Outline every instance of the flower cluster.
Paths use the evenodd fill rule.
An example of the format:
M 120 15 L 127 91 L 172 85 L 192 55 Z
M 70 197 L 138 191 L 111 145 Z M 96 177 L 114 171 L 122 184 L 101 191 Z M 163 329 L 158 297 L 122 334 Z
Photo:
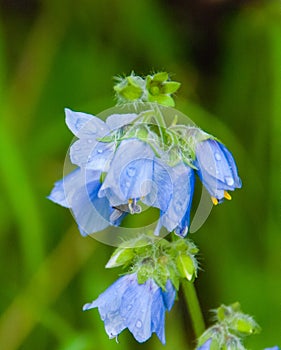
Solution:
M 56 183 L 49 197 L 53 201 L 72 210 L 75 219 L 82 235 L 88 235 L 102 230 L 111 225 L 119 226 L 126 215 L 140 214 L 143 205 L 160 209 L 160 215 L 155 232 L 157 236 L 163 226 L 169 232 L 174 231 L 177 235 L 184 236 L 188 233 L 190 221 L 190 215 L 196 173 L 210 194 L 214 205 L 222 202 L 224 198 L 231 199 L 229 192 L 242 186 L 233 157 L 226 147 L 210 135 L 194 127 L 173 125 L 165 128 L 160 124 L 161 110 L 157 107 L 149 105 L 148 110 L 138 113 L 113 114 L 108 117 L 105 122 L 95 116 L 66 109 L 66 122 L 69 128 L 78 139 L 72 145 L 70 149 L 70 158 L 72 163 L 79 167 Z
M 216 138 L 193 125 L 177 124 L 178 112 L 169 106 L 174 106 L 172 94 L 178 90 L 180 83 L 171 81 L 167 73 L 162 72 L 142 78 L 133 74 L 118 81 L 114 88 L 119 104 L 131 103 L 107 115 L 106 120 L 87 114 L 66 109 L 66 124 L 75 136 L 75 140 L 70 148 L 70 159 L 76 169 L 57 182 L 48 198 L 54 202 L 70 209 L 83 236 L 99 232 L 111 226 L 122 226 L 124 217 L 139 214 L 147 207 L 155 207 L 158 211 L 157 221 L 150 236 L 140 235 L 135 239 L 123 242 L 113 254 L 106 266 L 108 268 L 119 266 L 127 268 L 126 273 L 114 283 L 94 301 L 85 305 L 84 310 L 97 307 L 105 325 L 105 329 L 110 338 L 116 337 L 127 327 L 137 341 L 144 342 L 154 333 L 165 344 L 165 312 L 172 308 L 180 282 L 185 279 L 190 285 L 197 276 L 198 264 L 195 257 L 198 250 L 190 240 L 184 238 L 189 231 L 191 210 L 196 177 L 198 177 L 209 193 L 212 201 L 215 205 L 231 198 L 229 192 L 241 187 L 241 182 L 233 156 L 227 148 Z M 217 341 L 212 332 L 198 341 L 201 349 L 212 346 Z M 163 231 L 176 234 L 171 241 L 158 238 Z M 167 109 L 172 120 L 166 120 L 165 115 Z M 226 341 L 236 342 L 235 338 Z M 224 325 L 229 318 L 225 317 Z

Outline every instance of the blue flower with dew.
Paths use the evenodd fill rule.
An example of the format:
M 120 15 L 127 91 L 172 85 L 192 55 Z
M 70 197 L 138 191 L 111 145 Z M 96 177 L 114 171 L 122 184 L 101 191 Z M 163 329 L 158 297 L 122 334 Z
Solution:
M 231 197 L 228 191 L 232 191 L 236 188 L 241 188 L 241 181 L 239 177 L 236 165 L 233 157 L 229 150 L 220 142 L 209 138 L 209 139 L 196 143 L 195 150 L 196 158 L 194 164 L 197 168 L 197 172 L 199 177 L 211 196 L 212 200 L 215 205 L 223 201 L 224 198 L 230 200 Z
M 153 279 L 149 279 L 143 284 L 138 284 L 137 274 L 133 273 L 121 277 L 115 282 L 93 302 L 84 305 L 83 310 L 87 310 L 98 307 L 101 318 L 104 322 L 106 332 L 110 338 L 116 338 L 124 329 L 128 328 L 138 342 L 142 343 L 149 339 L 154 332 L 163 344 L 165 343 L 165 310 L 170 311 L 175 300 L 176 292 L 169 279 L 167 282 L 165 291 L 158 286 Z
M 111 224 L 114 225 L 119 225 L 126 213 L 124 213 L 116 219 L 112 220 L 112 216 L 115 210 L 110 204 L 106 197 L 101 198 L 97 196 L 101 186 L 100 177 L 100 172 L 78 168 L 56 183 L 51 193 L 48 198 L 58 204 L 71 210 L 76 221 L 81 234 L 85 236 L 89 234 L 103 230 Z M 89 180 L 85 183 L 85 177 Z M 87 171 L 87 177 L 85 174 Z
M 122 220 L 127 213 L 124 210 L 118 217 L 114 217 L 115 208 L 114 210 L 106 197 L 99 197 L 98 194 L 102 184 L 101 179 L 102 172 L 108 167 L 114 154 L 115 147 L 114 143 L 105 143 L 98 140 L 117 128 L 132 122 L 136 118 L 136 114 L 112 115 L 106 119 L 106 124 L 98 118 L 88 114 L 72 111 L 66 108 L 66 123 L 75 136 L 79 138 L 71 147 L 70 152 L 71 161 L 79 167 L 56 183 L 48 198 L 54 202 L 63 206 L 71 209 L 80 231 L 82 235 L 86 235 L 103 230 L 110 225 L 119 225 Z

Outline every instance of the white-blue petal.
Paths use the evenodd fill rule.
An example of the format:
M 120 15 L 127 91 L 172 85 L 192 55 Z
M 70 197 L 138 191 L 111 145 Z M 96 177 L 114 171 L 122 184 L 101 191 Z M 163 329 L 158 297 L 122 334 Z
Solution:
M 107 125 L 100 119 L 92 115 L 80 112 L 75 112 L 71 110 L 66 108 L 65 110 L 66 118 L 66 124 L 76 137 L 86 137 L 94 139 L 97 137 L 101 137 L 109 133 L 109 129 Z
M 110 116 L 106 119 L 106 123 L 109 127 L 112 130 L 120 128 L 128 124 L 130 124 L 136 119 L 138 115 L 134 113 L 130 114 L 114 114 Z
M 159 287 L 155 284 L 153 280 L 149 280 L 142 284 L 138 284 L 137 280 L 128 287 L 123 295 L 121 304 L 120 313 L 125 320 L 127 326 L 130 331 L 138 342 L 143 342 L 150 338 L 152 332 L 151 327 L 151 310 L 153 295 Z
M 55 185 L 50 194 L 47 198 L 60 205 L 67 208 L 70 208 L 72 204 L 72 199 L 77 189 L 81 187 L 83 179 L 80 169 L 76 169 L 70 173 L 62 179 L 56 182 Z
M 89 234 L 100 231 L 104 229 L 110 225 L 110 220 L 111 208 L 107 199 L 108 198 L 98 198 L 97 195 L 101 185 L 99 178 L 101 173 L 97 173 L 96 177 L 92 176 L 92 181 L 86 183 L 76 190 L 75 196 L 72 201 L 71 209 L 76 220 L 79 228 L 82 235 Z M 90 179 L 89 175 L 87 181 Z
M 210 350 L 212 341 L 211 337 L 210 339 L 209 339 L 201 346 L 196 349 L 198 350 Z
M 140 198 L 146 196 L 151 190 L 154 152 L 148 144 L 136 139 L 131 139 L 122 141 L 116 152 L 104 182 L 99 193 L 99 196 L 107 195 L 111 204 L 115 206 L 125 202 L 131 198 Z M 119 203 L 114 200 L 119 198 Z

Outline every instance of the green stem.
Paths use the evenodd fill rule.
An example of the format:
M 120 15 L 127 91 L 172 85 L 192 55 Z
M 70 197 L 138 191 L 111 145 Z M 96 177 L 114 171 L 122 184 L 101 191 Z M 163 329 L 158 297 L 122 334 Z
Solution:
M 193 327 L 193 328 L 196 338 L 198 338 L 201 336 L 205 329 L 205 325 L 203 316 L 199 302 L 194 284 L 186 280 L 182 282 L 182 287 L 184 294 L 185 299 L 189 312 Z

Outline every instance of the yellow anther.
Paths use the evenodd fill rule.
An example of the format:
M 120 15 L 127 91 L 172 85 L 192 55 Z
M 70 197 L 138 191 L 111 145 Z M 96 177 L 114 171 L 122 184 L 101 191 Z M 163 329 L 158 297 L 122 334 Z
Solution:
M 228 199 L 226 200 L 231 200 L 232 198 L 230 194 L 226 191 L 224 191 L 224 198 Z
M 128 203 L 131 204 L 133 203 L 133 199 L 128 199 Z
M 211 199 L 214 205 L 217 205 L 218 203 L 218 199 L 214 197 L 211 197 Z

